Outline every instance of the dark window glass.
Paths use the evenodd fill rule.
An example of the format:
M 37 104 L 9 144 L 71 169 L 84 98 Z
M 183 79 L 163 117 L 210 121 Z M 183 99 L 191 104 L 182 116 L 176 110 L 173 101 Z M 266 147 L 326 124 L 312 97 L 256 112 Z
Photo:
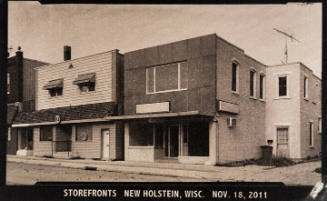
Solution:
M 307 77 L 304 77 L 304 97 L 307 97 Z
M 250 72 L 250 96 L 254 96 L 254 86 L 255 76 L 255 72 L 251 71 Z
M 263 99 L 263 95 L 264 85 L 263 87 L 264 83 L 264 75 L 260 75 L 260 89 L 259 93 L 260 99 Z
M 129 145 L 132 146 L 152 146 L 153 144 L 153 124 L 150 124 L 142 122 L 134 122 L 130 124 L 130 130 Z
M 63 92 L 63 88 L 53 88 L 55 89 L 50 89 L 49 92 L 51 97 L 57 96 L 61 96 Z
M 279 77 L 279 96 L 287 96 L 287 77 L 285 76 L 283 77 Z
M 90 125 L 77 125 L 76 128 L 76 141 L 92 141 L 92 126 Z
M 40 127 L 40 141 L 52 141 L 52 127 L 50 126 L 44 126 Z
M 232 63 L 232 91 L 237 91 L 237 72 L 238 64 L 236 63 Z
M 188 141 L 188 125 L 186 124 L 187 125 L 183 125 L 183 143 L 187 143 Z
M 176 62 L 175 64 L 171 64 L 158 67 L 156 67 L 155 78 L 156 76 L 156 91 L 162 91 L 178 89 L 178 65 Z
M 161 125 L 155 125 L 155 147 L 158 148 L 162 148 L 163 146 L 163 126 Z
M 187 89 L 188 87 L 188 71 L 187 64 L 186 62 L 182 62 L 181 64 L 180 62 L 180 80 L 181 78 L 180 83 L 181 81 L 180 85 L 181 89 Z

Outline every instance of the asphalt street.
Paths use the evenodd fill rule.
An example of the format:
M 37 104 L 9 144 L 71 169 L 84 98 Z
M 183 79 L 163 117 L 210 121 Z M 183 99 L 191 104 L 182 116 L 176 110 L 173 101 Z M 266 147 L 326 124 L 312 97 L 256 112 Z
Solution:
M 12 162 L 7 162 L 7 185 L 32 185 L 39 181 L 71 181 L 78 182 L 82 181 L 97 182 L 142 182 L 160 181 L 165 182 L 185 182 L 208 181 L 208 179 L 201 179 L 181 177 L 162 176 L 141 174 L 133 174 L 129 173 L 119 172 L 98 171 L 77 169 L 62 167 L 58 167 L 38 165 L 20 163 Z

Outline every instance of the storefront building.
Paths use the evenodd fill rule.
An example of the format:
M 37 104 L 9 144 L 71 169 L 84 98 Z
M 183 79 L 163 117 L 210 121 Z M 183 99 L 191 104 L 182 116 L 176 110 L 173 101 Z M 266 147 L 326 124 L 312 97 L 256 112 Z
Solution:
M 244 54 L 244 51 L 220 38 L 216 34 L 204 36 L 125 53 L 124 58 L 124 115 L 112 118 L 124 121 L 125 125 L 124 141 L 125 149 L 125 161 L 155 161 L 166 160 L 187 163 L 214 164 L 260 157 L 260 145 L 265 144 L 264 122 L 265 116 L 265 102 L 263 97 L 260 98 L 260 87 L 259 75 L 265 74 L 265 66 Z M 255 125 L 248 128 L 251 124 Z
M 18 134 L 22 135 L 25 133 L 28 138 L 27 142 L 31 142 L 33 156 L 40 156 L 64 158 L 89 158 L 110 160 L 123 159 L 123 125 L 117 121 L 108 121 L 105 117 L 121 114 L 122 108 L 121 81 L 116 78 L 120 77 L 123 69 L 123 57 L 115 50 L 71 60 L 70 57 L 70 47 L 65 46 L 64 56 L 65 61 L 61 63 L 43 66 L 37 68 L 36 77 L 36 111 L 32 112 L 22 112 L 18 113 L 12 126 L 18 129 Z M 23 146 L 24 141 L 19 141 L 19 146 Z

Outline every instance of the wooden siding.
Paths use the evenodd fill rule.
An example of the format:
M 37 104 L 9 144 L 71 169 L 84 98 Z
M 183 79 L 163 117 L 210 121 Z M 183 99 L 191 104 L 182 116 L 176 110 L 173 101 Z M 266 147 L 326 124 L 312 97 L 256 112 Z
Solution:
M 117 66 L 112 62 L 113 54 L 117 53 L 115 51 L 108 52 L 81 58 L 57 64 L 42 67 L 37 70 L 37 110 L 46 109 L 48 108 L 79 105 L 115 101 L 112 96 L 113 92 L 112 81 L 112 72 L 113 66 Z M 79 74 L 90 73 L 94 72 L 96 73 L 96 82 L 95 91 L 82 94 L 78 86 L 73 84 L 73 81 L 77 78 Z M 64 78 L 63 96 L 50 97 L 50 96 L 47 90 L 43 90 L 43 86 L 47 84 L 49 80 Z M 68 68 L 71 63 L 74 68 Z
M 52 145 L 51 141 L 40 141 L 40 128 L 34 128 L 33 131 L 33 155 L 36 156 L 51 156 L 52 154 Z
M 72 152 L 73 156 L 78 156 L 84 158 L 101 158 L 101 150 L 102 146 L 101 141 L 101 130 L 104 129 L 109 129 L 110 131 L 110 139 L 109 137 L 110 142 L 109 147 L 110 147 L 109 154 L 109 159 L 116 159 L 116 148 L 115 144 L 116 139 L 115 124 L 109 123 L 105 123 L 101 124 L 93 124 L 92 127 L 92 141 L 86 141 L 84 142 L 80 141 L 76 141 L 76 128 L 74 125 L 72 128 Z

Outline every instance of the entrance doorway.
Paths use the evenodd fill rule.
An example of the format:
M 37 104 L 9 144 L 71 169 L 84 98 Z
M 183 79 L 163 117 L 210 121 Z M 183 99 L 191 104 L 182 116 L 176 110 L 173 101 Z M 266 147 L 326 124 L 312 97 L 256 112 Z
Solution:
M 109 129 L 104 129 L 101 131 L 102 141 L 102 159 L 108 160 L 109 158 L 109 139 L 110 133 Z
M 173 158 L 178 157 L 179 153 L 179 126 L 177 125 L 172 125 L 168 127 L 168 132 L 165 136 L 165 156 L 171 158 Z
M 288 128 L 284 128 L 286 127 L 282 128 L 277 128 L 277 150 L 276 148 L 277 154 L 276 152 L 277 157 L 289 157 L 289 145 L 288 147 L 289 141 Z

